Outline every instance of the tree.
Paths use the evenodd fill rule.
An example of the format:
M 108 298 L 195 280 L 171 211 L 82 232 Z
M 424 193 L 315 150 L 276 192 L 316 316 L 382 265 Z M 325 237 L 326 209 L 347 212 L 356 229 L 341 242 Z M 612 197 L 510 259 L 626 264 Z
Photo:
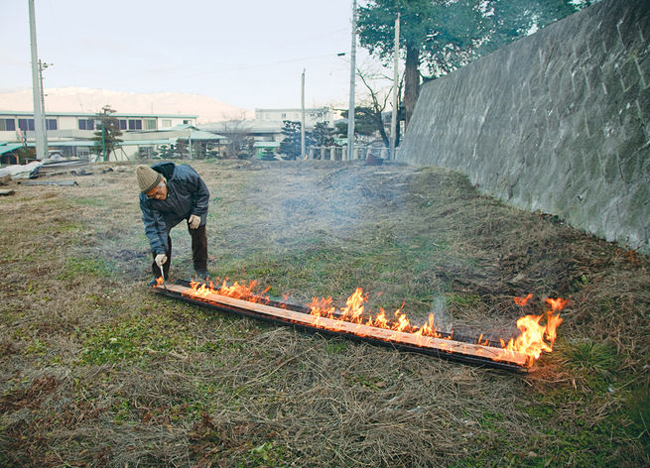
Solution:
M 369 50 L 371 54 L 388 64 L 394 55 L 394 24 L 398 11 L 401 15 L 400 26 L 400 47 L 405 56 L 404 103 L 406 125 L 410 120 L 419 92 L 421 77 L 421 65 L 426 65 L 429 79 L 438 77 L 465 65 L 471 61 L 524 35 L 537 28 L 543 27 L 593 3 L 592 0 L 369 0 L 359 8 L 358 26 L 361 45 Z
M 159 153 L 157 154 L 159 155 L 161 159 L 173 159 L 174 157 L 174 151 L 175 153 L 174 145 L 160 145 L 158 148 Z
M 204 141 L 200 141 L 192 140 L 190 145 L 190 138 L 177 138 L 177 148 L 182 145 L 182 146 L 187 153 L 190 159 L 206 159 L 208 155 L 208 151 L 209 143 Z
M 95 143 L 93 149 L 97 154 L 101 154 L 104 162 L 108 156 L 119 148 L 122 141 L 119 137 L 122 135 L 117 118 L 111 116 L 115 111 L 108 104 L 102 108 L 102 111 L 96 114 L 95 125 L 96 130 L 92 139 Z
M 392 87 L 383 90 L 378 87 L 379 82 L 392 81 L 392 78 L 377 75 L 367 71 L 357 70 L 357 74 L 366 88 L 367 92 L 367 98 L 360 105 L 355 107 L 355 135 L 360 135 L 373 137 L 379 134 L 385 147 L 389 147 L 390 143 L 389 136 L 386 132 L 386 125 L 392 116 L 388 111 L 388 103 L 392 95 Z M 400 137 L 400 129 L 399 122 L 404 120 L 404 112 L 403 107 L 398 99 L 398 111 L 397 118 L 398 124 L 396 128 L 396 145 L 399 145 Z M 336 124 L 337 133 L 341 135 L 347 135 L 347 122 L 341 122 Z M 342 117 L 347 119 L 348 115 L 348 110 L 341 110 Z M 401 93 L 403 79 L 398 84 L 398 97 Z
M 312 135 L 312 139 L 313 145 L 321 147 L 333 146 L 335 144 L 333 136 L 335 129 L 329 126 L 329 122 L 319 122 L 315 124 Z
M 592 0 L 488 0 L 481 2 L 470 0 L 462 0 L 466 5 L 465 12 L 469 6 L 474 12 L 473 17 L 458 15 L 459 11 L 443 10 L 446 15 L 443 20 L 453 28 L 453 33 L 447 36 L 435 34 L 426 38 L 424 48 L 429 75 L 434 78 L 443 75 L 467 64 L 475 59 L 488 54 L 516 40 L 557 21 L 593 3 Z M 476 26 L 476 32 L 470 41 L 458 42 L 453 38 L 462 36 L 464 29 Z
M 394 50 L 394 25 L 398 11 L 401 15 L 400 28 L 400 45 L 406 52 L 405 84 L 403 100 L 405 104 L 407 125 L 419 93 L 420 76 L 419 71 L 422 47 L 428 35 L 432 34 L 434 29 L 434 8 L 438 6 L 435 0 L 372 0 L 365 6 L 360 6 L 358 13 L 358 25 L 361 45 L 369 50 L 371 54 L 377 56 L 387 63 L 395 53 L 400 53 Z
M 301 122 L 285 120 L 283 122 L 284 126 L 282 130 L 284 137 L 280 144 L 279 153 L 284 155 L 289 159 L 295 159 L 301 157 L 302 146 L 301 135 Z M 315 141 L 312 132 L 306 131 L 305 134 L 305 148 L 308 148 L 314 145 Z
M 219 133 L 227 137 L 226 158 L 232 158 L 241 157 L 242 154 L 250 155 L 252 151 L 252 147 L 254 140 L 250 130 L 250 125 L 247 121 L 243 112 L 239 115 L 220 123 L 218 130 Z
M 387 92 L 382 93 L 375 88 L 372 84 L 368 75 L 358 70 L 357 74 L 361 79 L 368 92 L 370 102 L 366 105 L 359 108 L 362 114 L 366 116 L 368 121 L 372 124 L 379 133 L 385 146 L 389 148 L 390 144 L 389 137 L 386 132 L 385 120 L 384 118 L 388 104 L 389 99 L 392 94 L 392 87 Z M 400 132 L 399 120 L 403 120 L 403 113 L 399 113 L 400 103 L 398 98 L 398 110 L 396 132 L 396 146 L 399 146 Z M 398 90 L 401 89 L 401 83 L 393 84 L 393 86 L 398 86 Z
M 355 106 L 355 121 L 354 134 L 364 136 L 374 136 L 377 130 L 376 123 L 369 115 L 369 109 L 363 106 Z M 339 122 L 335 124 L 335 128 L 338 135 L 347 136 L 348 126 L 348 122 Z M 344 119 L 348 119 L 349 112 L 347 109 L 341 111 L 341 115 Z
M 284 155 L 290 159 L 295 159 L 301 156 L 301 123 L 295 121 L 283 120 L 283 126 L 282 133 L 284 137 L 280 144 L 279 153 Z
M 187 154 L 189 155 L 189 148 L 187 142 L 187 140 L 181 138 L 177 138 L 175 146 L 173 155 L 176 156 L 181 159 L 183 159 L 184 155 Z

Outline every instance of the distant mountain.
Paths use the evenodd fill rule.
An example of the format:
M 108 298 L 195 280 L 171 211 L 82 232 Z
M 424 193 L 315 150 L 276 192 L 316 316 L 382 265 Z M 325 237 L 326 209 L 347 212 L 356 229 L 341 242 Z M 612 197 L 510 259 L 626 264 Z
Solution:
M 118 112 L 124 113 L 189 114 L 198 116 L 198 123 L 217 122 L 232 119 L 240 119 L 246 110 L 226 104 L 216 99 L 196 94 L 168 93 L 137 93 L 108 91 L 103 89 L 73 88 L 69 87 L 46 89 L 45 104 L 45 112 L 82 112 L 95 113 L 100 111 L 102 107 L 109 105 Z M 0 93 L 0 111 L 33 111 L 33 101 L 32 88 L 12 92 Z M 251 117 L 252 112 L 247 112 L 246 116 Z

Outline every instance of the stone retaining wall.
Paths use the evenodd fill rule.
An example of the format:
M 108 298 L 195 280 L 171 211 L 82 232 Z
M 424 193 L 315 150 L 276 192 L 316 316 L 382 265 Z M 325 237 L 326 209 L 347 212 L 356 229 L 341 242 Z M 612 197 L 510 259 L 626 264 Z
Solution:
M 501 49 L 453 73 L 424 85 L 407 132 L 397 154 L 397 160 L 419 165 L 435 165 L 461 171 L 484 192 L 525 209 L 556 214 L 573 226 L 642 251 L 650 253 L 650 2 L 646 0 L 605 0 Z

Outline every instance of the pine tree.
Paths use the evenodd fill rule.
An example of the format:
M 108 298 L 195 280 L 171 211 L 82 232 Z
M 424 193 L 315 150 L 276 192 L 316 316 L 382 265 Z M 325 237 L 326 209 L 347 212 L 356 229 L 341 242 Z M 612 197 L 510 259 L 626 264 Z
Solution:
M 96 153 L 101 155 L 104 162 L 112 152 L 118 149 L 122 141 L 119 137 L 122 135 L 117 118 L 110 115 L 117 112 L 107 105 L 103 107 L 101 112 L 96 114 L 95 126 L 96 130 L 92 139 L 95 143 L 93 149 Z
M 282 122 L 285 124 L 282 131 L 284 138 L 280 144 L 279 153 L 290 159 L 295 159 L 301 157 L 301 129 L 302 127 L 300 122 L 286 120 Z M 306 148 L 312 146 L 314 141 L 311 132 L 305 132 L 305 142 Z

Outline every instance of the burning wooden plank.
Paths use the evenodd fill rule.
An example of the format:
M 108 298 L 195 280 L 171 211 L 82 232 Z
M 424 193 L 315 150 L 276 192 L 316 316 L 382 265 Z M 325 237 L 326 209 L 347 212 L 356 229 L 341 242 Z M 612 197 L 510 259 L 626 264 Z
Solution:
M 531 361 L 528 355 L 517 350 L 430 336 L 385 328 L 306 313 L 272 304 L 225 296 L 212 289 L 197 289 L 177 284 L 166 284 L 166 286 L 159 285 L 154 288 L 156 292 L 172 297 L 248 316 L 290 325 L 309 330 L 330 333 L 395 347 L 493 367 L 506 368 L 512 370 L 525 370 Z

